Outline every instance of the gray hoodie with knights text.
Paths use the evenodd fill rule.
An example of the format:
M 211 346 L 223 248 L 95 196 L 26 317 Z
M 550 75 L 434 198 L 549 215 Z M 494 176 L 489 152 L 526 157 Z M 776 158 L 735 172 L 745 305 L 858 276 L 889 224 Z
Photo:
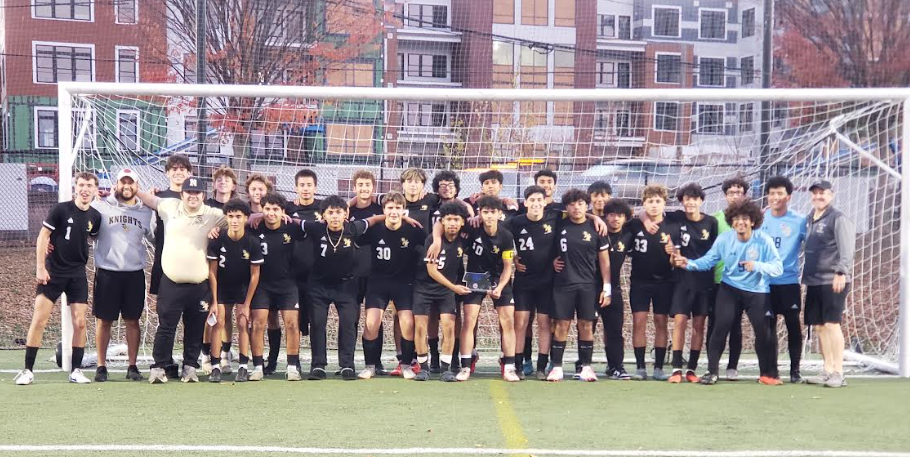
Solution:
M 91 206 L 99 211 L 102 215 L 102 223 L 95 243 L 94 254 L 96 268 L 112 271 L 123 272 L 143 270 L 148 262 L 148 255 L 143 240 L 152 238 L 154 212 L 137 200 L 136 205 L 126 205 L 117 200 L 113 194 L 105 199 L 92 202 Z

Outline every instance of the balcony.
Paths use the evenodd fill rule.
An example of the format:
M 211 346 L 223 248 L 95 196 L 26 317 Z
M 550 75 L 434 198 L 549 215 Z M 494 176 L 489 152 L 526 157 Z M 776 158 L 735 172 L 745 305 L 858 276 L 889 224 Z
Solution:
M 461 43 L 462 32 L 452 32 L 451 27 L 450 5 L 441 4 L 430 4 L 408 3 L 405 7 L 405 15 L 402 28 L 398 29 L 398 39 L 408 41 Z

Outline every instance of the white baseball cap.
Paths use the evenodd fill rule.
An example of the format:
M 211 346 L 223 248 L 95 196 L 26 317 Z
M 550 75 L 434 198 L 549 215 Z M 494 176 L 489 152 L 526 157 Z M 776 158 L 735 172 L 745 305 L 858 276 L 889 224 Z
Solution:
M 130 168 L 124 168 L 118 172 L 117 177 L 117 181 L 119 181 L 125 177 L 130 177 L 134 182 L 138 182 L 139 176 L 135 171 Z

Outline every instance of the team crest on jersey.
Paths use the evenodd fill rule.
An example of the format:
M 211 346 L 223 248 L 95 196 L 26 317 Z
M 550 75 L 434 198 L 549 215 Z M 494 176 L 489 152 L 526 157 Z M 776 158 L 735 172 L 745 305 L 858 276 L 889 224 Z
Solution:
M 815 232 L 820 234 L 824 233 L 824 228 L 825 230 L 826 224 L 823 222 L 816 224 L 816 228 Z
M 549 234 L 552 233 L 552 226 L 549 224 L 543 224 L 542 226 L 545 234 Z
M 494 254 L 498 254 L 500 251 L 499 247 L 495 245 L 492 248 L 492 253 Z
M 619 241 L 615 246 L 615 251 L 620 252 L 621 252 L 625 251 L 625 247 L 623 242 Z
M 748 259 L 753 261 L 758 259 L 758 250 L 754 247 L 750 247 L 747 251 L 747 257 Z
M 401 246 L 402 248 L 406 248 L 409 247 L 409 241 L 407 238 L 403 237 L 401 239 Z
M 122 224 L 122 229 L 123 227 L 124 232 L 128 232 L 129 230 L 129 226 L 126 224 Z
M 421 207 L 421 211 L 425 211 L 428 210 L 428 205 L 422 205 Z
M 344 238 L 344 247 L 346 248 L 351 246 L 352 243 L 350 238 Z
M 87 231 L 91 232 L 93 228 L 93 224 L 92 221 L 88 221 L 87 227 Z
M 315 219 L 317 222 L 321 222 L 323 221 L 322 216 L 320 213 L 315 213 Z
M 670 235 L 666 233 L 661 232 L 660 236 L 661 242 L 661 243 L 665 244 L 670 242 Z
M 710 235 L 707 229 L 703 229 L 702 232 L 702 240 L 708 240 L 710 236 Z
M 780 227 L 781 232 L 784 237 L 789 237 L 791 234 L 791 228 L 787 225 L 781 222 Z
M 248 251 L 246 250 L 242 250 L 242 257 L 244 260 L 248 260 L 250 259 L 250 255 Z
M 291 243 L 291 237 L 289 234 L 285 233 L 284 235 L 283 233 L 283 242 L 284 244 L 288 244 Z
M 592 237 L 590 233 L 586 231 L 584 231 L 582 235 L 583 235 L 583 241 L 588 242 L 592 240 Z
M 458 247 L 457 252 L 457 257 L 462 257 L 463 255 L 463 249 L 462 247 Z

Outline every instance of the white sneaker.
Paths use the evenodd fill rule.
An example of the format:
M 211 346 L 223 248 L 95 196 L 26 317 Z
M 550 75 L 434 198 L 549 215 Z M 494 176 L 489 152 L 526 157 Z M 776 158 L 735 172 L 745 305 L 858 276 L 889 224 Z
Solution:
M 471 374 L 471 370 L 470 367 L 462 367 L 456 376 L 456 380 L 461 382 L 466 381 L 470 378 Z
M 503 372 L 503 380 L 510 382 L 518 382 L 521 380 L 516 371 L 514 364 L 506 366 Z
M 200 369 L 204 375 L 210 375 L 212 370 L 211 359 L 209 355 L 202 354 L 201 359 Z
M 415 379 L 416 375 L 416 374 L 411 366 L 406 366 L 401 369 L 401 374 L 402 378 L 407 380 L 411 380 Z
M 196 373 L 196 368 L 184 364 L 182 372 L 181 381 L 184 383 L 193 383 L 200 382 Z
M 149 383 L 152 384 L 166 383 L 168 380 L 165 370 L 162 368 L 151 368 L 149 376 Z
M 375 367 L 373 366 L 367 366 L 366 368 L 361 371 L 358 375 L 359 380 L 360 379 L 370 379 L 375 376 Z
M 231 360 L 225 356 L 228 353 L 222 353 L 222 359 L 221 357 L 220 367 L 222 374 L 232 374 Z
M 595 382 L 599 380 L 594 370 L 589 366 L 584 366 L 580 374 L 580 380 L 587 382 Z
M 286 379 L 289 381 L 300 381 L 301 377 L 300 373 L 297 367 L 293 365 L 288 365 L 286 375 Z
M 76 368 L 70 373 L 69 378 L 69 382 L 71 383 L 84 384 L 88 384 L 92 381 L 84 375 L 80 368 Z
M 19 372 L 14 379 L 15 385 L 30 385 L 34 379 L 34 375 L 32 371 L 27 369 L 24 369 Z
M 559 382 L 563 380 L 564 376 L 562 367 L 553 367 L 547 377 L 547 381 L 552 382 Z
M 738 379 L 738 370 L 736 369 L 727 369 L 726 372 L 726 379 L 729 381 L 737 381 Z
M 264 378 L 263 366 L 259 365 L 254 367 L 254 370 L 250 373 L 249 378 L 250 381 L 260 381 Z

